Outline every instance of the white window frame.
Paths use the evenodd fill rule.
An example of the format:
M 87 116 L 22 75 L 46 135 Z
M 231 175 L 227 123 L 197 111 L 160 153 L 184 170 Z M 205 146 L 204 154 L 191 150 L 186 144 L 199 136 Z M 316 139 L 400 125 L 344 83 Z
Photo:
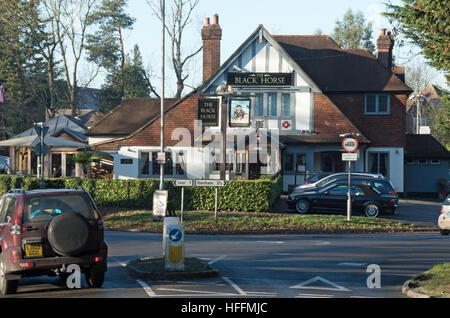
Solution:
M 364 100 L 364 114 L 367 115 L 389 115 L 390 113 L 390 94 L 386 94 L 382 93 L 384 94 L 366 94 Z M 387 110 L 388 111 L 384 112 L 379 111 L 379 100 L 380 96 L 386 96 L 387 98 Z M 373 112 L 369 112 L 367 109 L 368 103 L 367 105 L 367 100 L 369 96 L 375 96 L 375 111 Z

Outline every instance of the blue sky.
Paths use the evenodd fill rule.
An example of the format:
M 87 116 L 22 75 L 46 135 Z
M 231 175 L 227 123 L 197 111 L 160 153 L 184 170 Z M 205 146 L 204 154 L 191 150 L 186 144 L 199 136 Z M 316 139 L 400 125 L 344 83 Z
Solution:
M 390 28 L 389 22 L 381 14 L 385 9 L 385 1 L 373 0 L 332 1 L 328 0 L 230 0 L 226 1 L 208 0 L 201 0 L 194 13 L 190 26 L 185 35 L 184 41 L 186 50 L 193 50 L 201 46 L 201 40 L 200 31 L 206 17 L 213 17 L 217 12 L 222 30 L 221 55 L 221 61 L 224 62 L 257 27 L 262 23 L 271 34 L 296 34 L 303 35 L 314 34 L 319 27 L 323 34 L 332 34 L 336 20 L 342 18 L 350 7 L 354 12 L 361 11 L 369 22 L 373 22 L 373 36 L 375 42 L 382 28 Z M 161 24 L 149 7 L 145 0 L 128 0 L 128 13 L 136 19 L 133 30 L 125 33 L 127 51 L 131 50 L 135 43 L 139 45 L 144 61 L 145 66 L 150 67 L 154 76 L 153 81 L 156 87 L 160 87 L 159 81 L 161 77 Z M 192 71 L 190 84 L 196 86 L 201 80 L 201 52 L 191 66 Z M 167 92 L 166 96 L 170 96 L 173 91 L 174 73 L 166 61 Z M 442 74 L 437 74 L 437 82 L 444 83 Z M 101 85 L 103 77 L 99 76 L 95 86 Z M 167 11 L 172 0 L 166 0 Z M 400 3 L 400 0 L 390 0 L 394 3 Z M 171 48 L 166 44 L 166 53 Z M 188 93 L 188 89 L 183 93 Z

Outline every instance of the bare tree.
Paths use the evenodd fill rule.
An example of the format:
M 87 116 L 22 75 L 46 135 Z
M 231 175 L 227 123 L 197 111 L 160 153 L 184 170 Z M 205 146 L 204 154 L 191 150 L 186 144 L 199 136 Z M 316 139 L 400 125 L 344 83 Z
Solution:
M 61 56 L 70 103 L 72 111 L 72 115 L 76 115 L 78 106 L 77 95 L 79 84 L 78 74 L 80 61 L 82 57 L 85 46 L 88 25 L 98 0 L 43 0 L 47 9 L 53 19 L 55 39 L 59 48 L 59 52 Z M 87 80 L 86 87 L 96 76 L 98 71 Z
M 406 84 L 410 87 L 416 92 L 420 91 L 427 86 L 432 83 L 432 82 L 436 77 L 436 73 L 434 69 L 430 66 L 424 62 L 416 61 L 415 61 L 406 66 L 406 73 L 405 71 L 406 79 Z
M 174 98 L 180 98 L 186 85 L 186 81 L 189 76 L 186 69 L 187 65 L 202 49 L 201 47 L 186 54 L 183 54 L 184 47 L 182 42 L 183 40 L 183 35 L 191 21 L 191 16 L 195 8 L 198 4 L 200 0 L 171 0 L 170 12 L 166 16 L 167 21 L 169 21 L 165 26 L 167 32 L 171 43 L 171 62 L 176 76 L 177 84 L 177 88 Z M 158 0 L 146 0 L 148 4 L 156 16 L 161 20 L 161 2 Z

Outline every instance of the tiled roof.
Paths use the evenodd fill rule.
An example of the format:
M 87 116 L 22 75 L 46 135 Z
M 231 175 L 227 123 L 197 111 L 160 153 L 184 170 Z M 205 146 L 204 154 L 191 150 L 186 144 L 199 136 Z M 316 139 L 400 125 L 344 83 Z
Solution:
M 383 91 L 411 91 L 411 89 L 403 82 L 390 70 L 386 69 L 384 65 L 372 54 L 368 50 L 357 49 L 349 50 L 340 48 L 337 44 L 331 37 L 322 35 L 316 36 L 301 36 L 297 35 L 287 36 L 274 35 L 273 37 L 291 57 L 312 79 L 321 89 L 324 93 L 328 92 Z
M 125 136 L 131 134 L 146 124 L 160 115 L 160 111 L 161 103 L 160 99 L 150 98 L 128 98 L 122 100 L 121 104 L 109 113 L 99 122 L 93 127 L 88 130 L 85 134 L 90 136 L 101 135 Z M 164 105 L 166 110 L 180 99 L 167 98 Z
M 417 134 L 406 134 L 406 158 L 425 158 L 446 159 L 450 159 L 450 152 L 437 140 L 433 136 L 429 134 L 425 134 L 421 135 Z

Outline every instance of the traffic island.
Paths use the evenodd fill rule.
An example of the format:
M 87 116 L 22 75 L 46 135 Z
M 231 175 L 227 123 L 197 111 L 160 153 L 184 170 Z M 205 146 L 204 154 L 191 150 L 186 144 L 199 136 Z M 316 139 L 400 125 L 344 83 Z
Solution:
M 165 261 L 163 257 L 146 257 L 130 261 L 127 265 L 127 269 L 132 275 L 143 279 L 154 280 L 173 280 L 175 281 L 187 279 L 216 277 L 220 274 L 206 262 L 198 258 L 192 257 L 186 257 L 184 260 L 184 271 L 169 271 L 165 269 Z
M 417 298 L 450 298 L 450 263 L 445 263 L 436 265 L 431 269 L 404 283 L 402 287 L 402 293 L 410 297 Z

